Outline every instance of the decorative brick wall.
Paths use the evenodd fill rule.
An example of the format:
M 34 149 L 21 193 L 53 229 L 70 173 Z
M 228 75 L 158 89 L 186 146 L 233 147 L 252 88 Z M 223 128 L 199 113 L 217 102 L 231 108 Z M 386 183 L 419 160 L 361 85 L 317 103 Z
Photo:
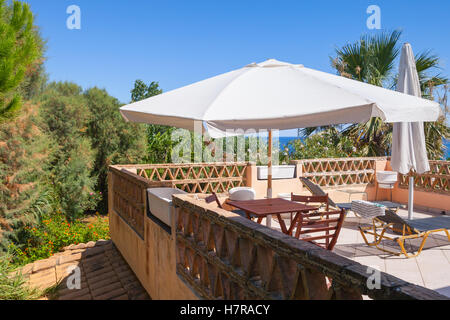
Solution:
M 154 187 L 170 187 L 173 185 L 168 182 L 151 182 L 119 166 L 111 166 L 109 176 L 108 184 L 110 194 L 109 199 L 109 210 L 115 212 L 143 239 L 144 237 L 144 219 L 146 215 L 146 205 L 147 189 Z
M 203 200 L 196 200 L 188 195 L 176 195 L 173 202 L 177 206 L 176 237 L 177 269 L 179 276 L 186 281 L 197 294 L 206 299 L 361 299 L 364 294 L 373 299 L 446 299 L 436 292 L 411 284 L 385 273 L 381 273 L 381 290 L 368 290 L 367 282 L 372 273 L 368 271 L 368 267 L 325 250 L 312 244 L 298 240 L 250 221 L 232 213 L 219 209 L 214 209 Z

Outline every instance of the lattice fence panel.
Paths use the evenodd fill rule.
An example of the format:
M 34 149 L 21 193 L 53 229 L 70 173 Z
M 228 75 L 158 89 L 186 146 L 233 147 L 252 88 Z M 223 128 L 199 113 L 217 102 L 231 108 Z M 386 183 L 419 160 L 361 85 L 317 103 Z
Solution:
M 430 172 L 421 175 L 417 174 L 404 175 L 400 175 L 400 181 L 399 186 L 402 188 L 409 188 L 409 177 L 412 176 L 414 177 L 414 184 L 415 189 L 430 192 L 442 193 L 446 194 L 450 194 L 450 161 L 430 161 Z
M 155 165 L 135 166 L 138 175 L 153 182 L 171 182 L 173 186 L 189 193 L 207 193 L 216 192 L 220 193 L 225 192 L 234 187 L 240 187 L 245 185 L 245 172 L 247 167 L 247 163 L 201 163 L 199 164 L 179 164 Z
M 376 160 L 373 158 L 348 158 L 344 159 L 324 159 L 304 160 L 302 161 L 303 171 L 303 176 L 311 179 L 315 183 L 324 187 L 332 187 L 349 185 L 370 184 L 375 181 L 375 168 Z

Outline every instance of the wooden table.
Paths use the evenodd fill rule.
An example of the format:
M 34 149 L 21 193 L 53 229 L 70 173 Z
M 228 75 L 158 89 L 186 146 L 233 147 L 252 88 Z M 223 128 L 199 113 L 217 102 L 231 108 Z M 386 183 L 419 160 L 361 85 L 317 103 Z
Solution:
M 243 210 L 246 214 L 247 218 L 251 219 L 251 215 L 258 217 L 258 223 L 261 223 L 262 219 L 266 217 L 268 226 L 270 227 L 270 220 L 273 215 L 277 216 L 279 222 L 283 233 L 288 235 L 292 235 L 293 230 L 298 220 L 302 213 L 307 213 L 307 212 L 320 209 L 317 207 L 311 206 L 279 198 L 267 199 L 247 201 L 228 201 L 227 204 L 233 207 Z M 293 220 L 289 229 L 287 229 L 286 225 L 280 214 L 295 213 Z

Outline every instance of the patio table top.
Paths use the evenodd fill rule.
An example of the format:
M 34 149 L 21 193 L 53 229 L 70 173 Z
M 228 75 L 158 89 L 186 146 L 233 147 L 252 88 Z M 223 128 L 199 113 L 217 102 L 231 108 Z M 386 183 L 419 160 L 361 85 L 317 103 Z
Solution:
M 245 211 L 249 219 L 251 219 L 249 212 L 258 218 L 258 223 L 262 223 L 262 219 L 274 215 L 277 217 L 283 233 L 291 236 L 298 220 L 303 212 L 307 212 L 316 210 L 320 207 L 314 206 L 310 206 L 280 198 L 276 198 L 272 199 L 266 199 L 246 201 L 229 201 L 228 205 L 232 206 Z M 292 218 L 291 225 L 288 229 L 281 215 L 285 213 L 295 213 L 295 216 Z M 271 227 L 271 219 L 267 219 L 267 227 Z
M 298 212 L 307 212 L 318 209 L 318 206 L 310 206 L 280 198 L 275 198 L 273 199 L 266 199 L 246 201 L 229 201 L 228 204 L 232 206 L 253 214 L 257 216 L 265 217 L 265 216 L 285 213 Z

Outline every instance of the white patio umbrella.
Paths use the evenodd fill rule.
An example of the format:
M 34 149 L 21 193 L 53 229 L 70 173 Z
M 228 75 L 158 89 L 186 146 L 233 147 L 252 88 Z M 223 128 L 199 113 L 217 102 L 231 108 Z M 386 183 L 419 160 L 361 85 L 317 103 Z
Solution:
M 193 130 L 196 122 L 202 121 L 210 132 L 211 136 L 221 136 L 227 129 L 276 129 L 280 130 L 307 127 L 368 121 L 372 117 L 381 117 L 384 121 L 393 122 L 435 121 L 439 115 L 439 105 L 434 102 L 357 81 L 307 68 L 301 65 L 295 65 L 271 59 L 259 64 L 254 63 L 242 68 L 122 107 L 121 112 L 124 118 L 129 121 L 171 126 Z M 271 161 L 269 161 L 268 196 L 271 197 L 272 178 L 271 173 Z
M 420 174 L 430 171 L 430 168 L 426 149 L 424 127 L 423 122 L 405 122 L 394 124 L 393 133 L 391 165 L 393 170 L 405 175 L 413 170 Z M 422 97 L 418 73 L 417 72 L 415 59 L 411 45 L 409 43 L 405 43 L 402 49 L 402 53 L 400 59 L 399 74 L 397 86 L 397 91 L 417 97 Z M 409 187 L 409 196 L 408 203 L 409 219 L 413 219 L 414 197 L 414 178 L 410 176 Z

